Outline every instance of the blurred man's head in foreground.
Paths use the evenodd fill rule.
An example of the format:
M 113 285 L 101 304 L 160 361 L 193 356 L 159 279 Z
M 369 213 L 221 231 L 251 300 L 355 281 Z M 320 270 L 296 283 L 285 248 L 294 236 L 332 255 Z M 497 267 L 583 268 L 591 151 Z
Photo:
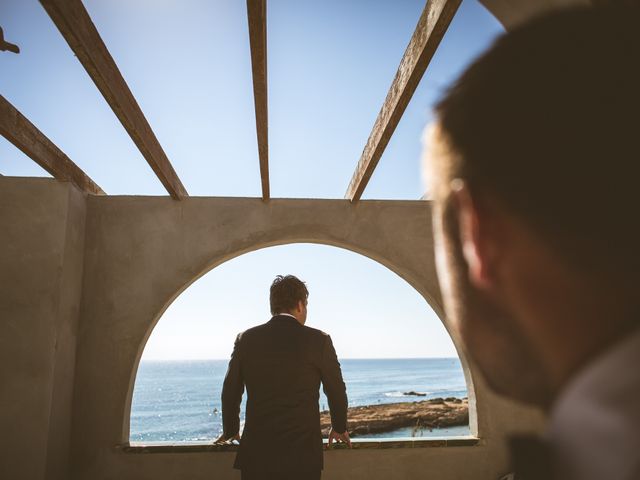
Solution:
M 640 314 L 636 277 L 640 271 L 640 13 L 637 7 L 570 10 L 539 18 L 503 36 L 459 78 L 436 107 L 437 119 L 425 136 L 425 175 L 434 205 L 433 214 L 437 262 L 445 304 L 455 334 L 462 338 L 467 350 L 495 390 L 525 401 L 548 405 L 567 380 L 582 365 L 638 325 Z

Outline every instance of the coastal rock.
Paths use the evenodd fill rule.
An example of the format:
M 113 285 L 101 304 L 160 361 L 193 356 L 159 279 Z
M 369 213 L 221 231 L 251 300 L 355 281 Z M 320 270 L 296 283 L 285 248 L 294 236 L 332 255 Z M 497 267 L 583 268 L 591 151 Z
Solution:
M 417 396 L 422 397 L 426 396 L 426 393 L 422 393 L 414 391 L 410 391 L 408 392 L 404 392 L 403 395 L 406 396 Z
M 446 398 L 448 399 L 437 398 L 430 400 L 373 405 L 348 408 L 348 430 L 352 437 L 365 434 L 390 432 L 401 428 L 412 427 L 419 429 L 425 428 L 430 429 L 464 425 L 468 425 L 468 399 Z M 325 411 L 321 413 L 321 426 L 324 437 L 328 435 L 331 426 L 329 412 Z

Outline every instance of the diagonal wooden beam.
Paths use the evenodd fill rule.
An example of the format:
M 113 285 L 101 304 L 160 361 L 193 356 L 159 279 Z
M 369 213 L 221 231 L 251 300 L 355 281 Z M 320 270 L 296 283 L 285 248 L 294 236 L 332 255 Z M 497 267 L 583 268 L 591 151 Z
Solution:
M 104 191 L 92 180 L 52 142 L 0 94 L 0 133 L 55 178 L 71 182 L 84 192 L 92 194 L 105 195 Z
M 140 151 L 171 196 L 176 199 L 182 199 L 188 195 L 129 88 L 80 0 L 39 0 L 112 109 Z
M 405 52 L 384 103 L 379 113 L 345 195 L 345 198 L 355 201 L 359 200 L 403 114 L 435 52 L 462 0 L 428 0 Z
M 247 5 L 250 43 L 256 123 L 262 192 L 263 199 L 267 200 L 270 196 L 268 154 L 268 108 L 267 85 L 267 43 L 266 20 L 266 0 L 247 0 Z

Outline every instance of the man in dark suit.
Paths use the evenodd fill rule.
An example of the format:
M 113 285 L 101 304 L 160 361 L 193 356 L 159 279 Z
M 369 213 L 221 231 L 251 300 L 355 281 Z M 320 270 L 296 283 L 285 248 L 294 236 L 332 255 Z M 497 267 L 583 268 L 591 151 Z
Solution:
M 339 363 L 330 337 L 323 332 L 306 326 L 308 291 L 304 283 L 294 276 L 276 276 L 270 290 L 271 321 L 250 329 L 237 336 L 222 391 L 223 434 L 217 441 L 240 440 L 239 425 L 240 404 L 245 385 L 247 390 L 247 401 L 245 425 L 234 467 L 241 470 L 243 480 L 266 479 L 319 479 L 323 465 L 323 449 L 318 400 L 321 381 L 329 403 L 332 422 L 329 445 L 334 441 L 346 443 L 351 446 L 346 423 L 348 401 Z

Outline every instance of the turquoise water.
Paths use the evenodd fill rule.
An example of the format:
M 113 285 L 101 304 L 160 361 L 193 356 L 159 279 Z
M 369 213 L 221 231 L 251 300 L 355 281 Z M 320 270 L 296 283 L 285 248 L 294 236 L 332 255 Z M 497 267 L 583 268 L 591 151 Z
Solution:
M 194 442 L 207 441 L 217 438 L 222 430 L 221 404 L 220 400 L 222 385 L 227 366 L 227 360 L 208 360 L 204 361 L 141 361 L 135 384 L 131 414 L 130 441 L 135 442 Z M 357 406 L 420 400 L 439 397 L 467 397 L 467 392 L 461 365 L 457 358 L 435 359 L 347 359 L 341 361 L 343 375 L 347 388 L 350 406 Z M 418 436 L 450 436 L 465 435 L 469 433 L 468 427 L 454 427 L 448 429 L 416 432 Z M 394 432 L 366 436 L 370 438 L 411 436 L 411 429 L 402 429 Z M 325 396 L 321 391 L 319 408 L 325 410 L 328 404 Z M 424 397 L 404 396 L 409 391 L 424 393 Z M 241 421 L 244 417 L 244 399 L 241 409 Z

